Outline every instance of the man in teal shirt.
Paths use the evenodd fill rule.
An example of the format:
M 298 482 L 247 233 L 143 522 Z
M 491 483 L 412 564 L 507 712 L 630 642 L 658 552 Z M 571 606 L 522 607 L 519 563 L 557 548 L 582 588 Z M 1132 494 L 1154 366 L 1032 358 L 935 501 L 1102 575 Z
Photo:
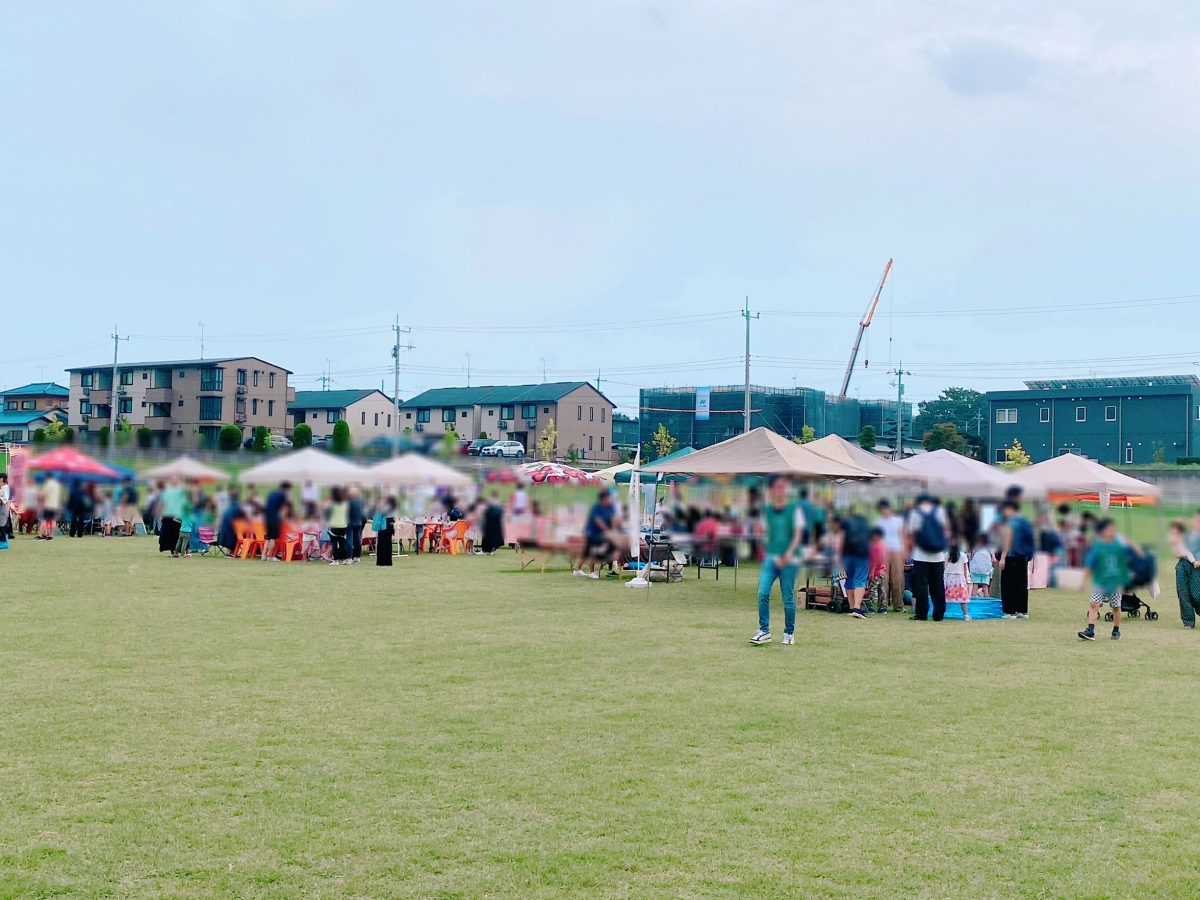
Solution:
M 775 581 L 779 580 L 785 618 L 783 645 L 794 644 L 795 607 L 795 582 L 798 569 L 798 552 L 803 540 L 805 520 L 801 507 L 789 501 L 788 484 L 782 475 L 774 475 L 768 481 L 769 500 L 763 511 L 765 538 L 765 556 L 761 571 L 758 589 L 759 630 L 749 641 L 754 645 L 764 645 L 772 640 L 769 628 L 770 620 L 770 592 Z

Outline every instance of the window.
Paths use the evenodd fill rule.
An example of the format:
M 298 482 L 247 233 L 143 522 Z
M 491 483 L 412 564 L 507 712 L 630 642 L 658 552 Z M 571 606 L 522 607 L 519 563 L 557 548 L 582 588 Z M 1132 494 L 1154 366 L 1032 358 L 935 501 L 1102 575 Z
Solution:
M 602 407 L 600 413 L 600 418 L 601 424 L 605 422 L 606 413 L 606 409 Z
M 340 410 L 334 410 L 327 410 L 327 424 L 334 424 L 342 419 L 342 414 Z
M 133 376 L 134 374 L 132 370 L 122 371 L 119 374 L 119 384 L 125 386 L 129 386 L 133 384 Z
M 81 375 L 81 387 L 88 388 L 93 387 L 93 379 L 94 377 L 92 372 L 83 372 Z M 1200 418 L 1200 412 L 1198 412 L 1198 418 Z
M 252 401 L 251 411 L 253 415 L 257 416 L 259 407 L 259 398 L 253 398 Z
M 594 422 L 594 407 L 589 406 L 589 422 Z
M 178 401 L 177 405 L 180 407 L 184 407 L 184 401 L 181 397 Z
M 387 427 L 390 429 L 392 425 L 392 417 L 390 413 L 387 417 Z
M 602 435 L 600 438 L 600 446 L 599 448 L 602 453 L 605 449 L 605 439 Z
M 178 377 L 183 380 L 186 376 L 186 371 L 184 370 L 179 370 Z
M 118 410 L 119 414 L 131 414 L 133 410 L 133 402 L 131 397 L 120 397 L 118 403 Z
M 522 408 L 521 417 L 525 419 L 536 419 L 537 415 L 537 408 L 536 404 L 522 404 Z
M 152 388 L 171 388 L 172 384 L 172 374 L 171 370 L 164 370 L 160 369 L 153 372 Z
M 19 429 L 12 429 L 5 433 L 5 440 L 12 442 L 20 442 L 24 440 L 24 432 Z
M 406 415 L 406 419 L 411 420 L 412 418 L 412 413 L 407 411 Z
M 1117 406 L 1105 406 L 1105 422 L 1113 422 L 1117 421 Z
M 1076 408 L 1075 422 L 1086 422 L 1086 407 L 1081 406 Z
M 143 370 L 142 375 L 142 380 L 148 380 L 149 374 L 149 372 Z
M 1051 412 L 1050 407 L 1041 407 L 1039 411 L 1039 421 L 1044 424 L 1050 422 L 1051 416 Z
M 514 406 L 510 405 L 500 407 L 500 420 L 512 420 L 514 417 Z
M 462 410 L 461 412 L 460 410 L 460 418 L 466 418 L 468 414 L 466 410 Z
M 201 397 L 199 401 L 199 419 L 202 421 L 219 421 L 222 417 L 222 398 L 218 397 Z
M 214 367 L 205 369 L 201 371 L 200 391 L 219 391 L 223 390 L 223 370 L 219 368 Z
M 84 399 L 80 401 L 79 410 L 81 415 L 90 415 L 92 412 L 92 405 L 90 401 Z
M 311 419 L 315 421 L 319 418 L 319 413 L 315 411 L 311 413 Z
M 268 389 L 274 389 L 275 385 L 275 373 L 271 371 L 268 375 Z
M 1134 448 L 1131 446 L 1127 446 L 1125 449 L 1125 464 L 1132 464 L 1134 461 Z
M 589 435 L 588 440 L 588 449 L 590 452 L 593 448 L 593 437 Z
M 445 423 L 454 423 L 456 416 L 456 411 L 453 409 L 443 409 L 441 419 Z
M 10 400 L 6 402 L 5 407 L 6 411 L 14 411 L 18 410 L 18 401 Z
M 1007 459 L 1006 450 L 1002 448 L 996 450 L 995 454 L 994 463 L 1006 463 Z
M 429 423 L 431 420 L 431 410 L 427 408 L 417 409 L 417 423 Z
M 236 375 L 236 384 L 240 386 L 245 386 L 247 382 L 247 369 L 238 368 Z
M 543 413 L 549 414 L 548 413 L 550 412 L 550 408 L 548 407 L 543 407 Z
M 365 411 L 361 411 L 361 424 L 364 425 L 366 424 L 366 415 Z
M 375 427 L 379 427 L 379 413 L 374 413 L 374 421 L 373 423 Z
M 235 402 L 235 416 L 244 417 L 246 412 L 246 400 L 242 397 L 238 397 Z
M 36 410 L 36 401 L 32 400 L 21 401 L 21 410 Z
M 268 416 L 270 417 L 274 416 L 274 408 L 275 402 L 273 399 L 267 401 L 268 405 Z
M 577 408 L 577 421 L 582 421 L 582 407 L 580 404 Z
M 490 416 L 494 416 L 495 414 L 495 409 L 489 409 L 487 414 Z M 1200 419 L 1200 406 L 1198 406 L 1198 419 Z
M 256 369 L 253 373 L 253 386 L 258 388 L 259 382 L 260 372 Z
M 997 408 L 996 413 L 996 424 L 1017 424 L 1017 410 L 1014 408 Z

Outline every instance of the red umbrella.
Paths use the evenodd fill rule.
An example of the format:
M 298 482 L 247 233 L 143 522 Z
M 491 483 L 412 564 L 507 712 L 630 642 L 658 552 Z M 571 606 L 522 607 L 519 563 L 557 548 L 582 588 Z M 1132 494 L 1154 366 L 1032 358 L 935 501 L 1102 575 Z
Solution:
M 70 447 L 60 447 L 34 458 L 28 465 L 28 469 L 49 472 L 59 475 L 84 478 L 94 477 L 119 480 L 122 475 L 113 469 Z
M 546 462 L 530 462 L 517 467 L 518 472 L 522 473 L 525 478 L 534 484 L 570 484 L 586 486 L 593 485 L 601 485 L 602 481 L 595 476 L 580 469 L 558 463 Z

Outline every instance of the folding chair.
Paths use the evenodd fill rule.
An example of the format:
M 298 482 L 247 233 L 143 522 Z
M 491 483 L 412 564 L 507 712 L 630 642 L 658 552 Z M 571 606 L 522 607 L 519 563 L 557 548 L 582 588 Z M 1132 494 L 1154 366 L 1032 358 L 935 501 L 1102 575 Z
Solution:
M 465 536 L 469 528 L 469 523 L 465 520 L 460 520 L 452 526 L 442 531 L 442 539 L 441 550 L 447 551 L 452 555 L 457 555 L 465 552 L 466 544 Z
M 197 537 L 201 546 L 199 553 L 207 556 L 214 548 L 220 555 L 228 557 L 228 554 L 224 548 L 217 544 L 217 537 L 215 529 L 209 526 L 202 526 L 197 529 Z

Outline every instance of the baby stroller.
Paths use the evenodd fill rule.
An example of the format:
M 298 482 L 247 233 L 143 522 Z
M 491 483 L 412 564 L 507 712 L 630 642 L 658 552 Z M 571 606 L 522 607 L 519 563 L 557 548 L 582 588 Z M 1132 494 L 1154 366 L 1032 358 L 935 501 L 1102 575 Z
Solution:
M 1154 594 L 1153 586 L 1157 575 L 1157 562 L 1150 547 L 1143 546 L 1141 556 L 1130 550 L 1129 566 L 1131 577 L 1131 581 L 1122 594 L 1121 603 L 1121 610 L 1124 616 L 1140 618 L 1144 609 L 1146 621 L 1156 621 L 1160 615 L 1136 595 L 1137 588 L 1149 588 Z M 1112 621 L 1114 615 L 1110 611 L 1105 613 L 1105 621 Z

